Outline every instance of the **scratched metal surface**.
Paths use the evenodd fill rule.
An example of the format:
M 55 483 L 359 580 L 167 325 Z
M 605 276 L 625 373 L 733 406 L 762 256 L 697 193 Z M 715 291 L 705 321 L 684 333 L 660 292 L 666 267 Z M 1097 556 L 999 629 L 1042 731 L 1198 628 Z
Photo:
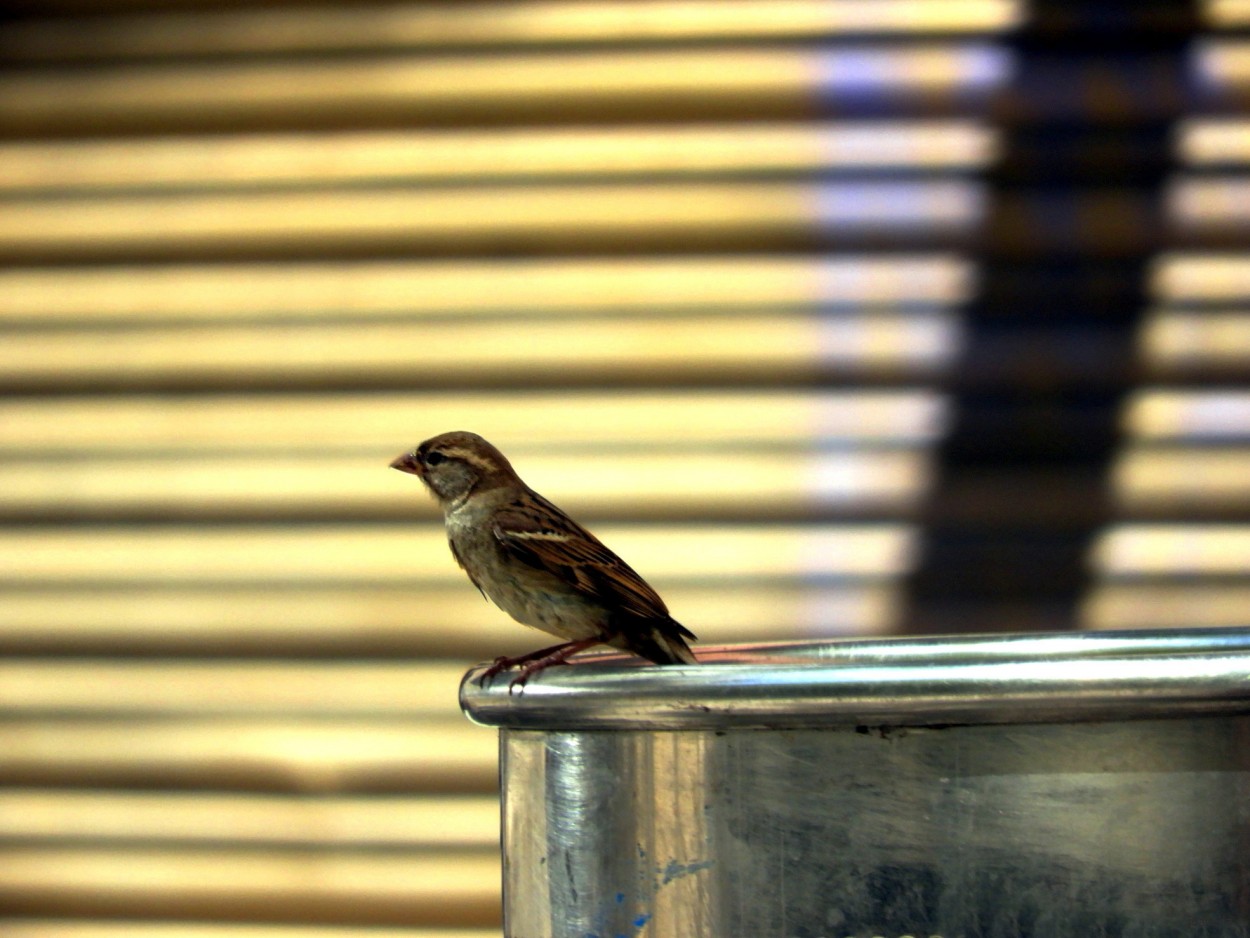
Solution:
M 512 938 L 722 938 L 843 938 L 847 936 L 979 936 L 983 938 L 1067 938 L 1097 936 L 1244 938 L 1250 931 L 1250 719 L 1218 718 L 1099 724 L 953 727 L 882 730 L 503 732 L 506 934 Z
M 1250 938 L 1250 714 L 1232 696 L 1237 637 L 1214 643 L 1198 635 L 1184 658 L 1214 662 L 1210 687 L 1189 669 L 1190 692 L 1172 717 L 1160 713 L 1159 700 L 1142 699 L 1139 716 L 1118 696 L 1109 720 L 1105 697 L 1085 695 L 1098 670 L 1070 668 L 1072 697 L 1097 704 L 1083 720 L 1077 707 L 1040 706 L 1035 713 L 1062 713 L 1063 719 L 1028 719 L 1024 709 L 998 709 L 985 693 L 962 703 L 966 715 L 982 709 L 988 721 L 940 724 L 918 709 L 914 721 L 856 722 L 854 713 L 834 706 L 821 727 L 807 703 L 799 726 L 715 725 L 716 709 L 700 712 L 707 723 L 683 729 L 621 726 L 619 710 L 608 727 L 536 728 L 524 713 L 500 730 L 503 780 L 506 934 L 512 938 L 863 938 L 870 936 L 968 938 Z M 969 657 L 939 642 L 891 659 L 883 695 L 920 682 L 927 696 L 942 669 Z M 1179 654 L 1174 632 L 1156 642 L 1134 635 L 1134 648 L 1068 648 L 1070 661 L 1108 654 L 1114 663 L 1140 656 L 1144 675 Z M 998 651 L 1016 669 L 1033 653 L 1042 678 L 1059 648 L 1043 644 Z M 586 676 L 568 683 L 570 670 L 536 680 L 576 697 Z M 604 668 L 672 681 L 672 669 L 632 669 L 607 663 Z M 746 665 L 764 682 L 771 672 L 756 648 Z M 501 706 L 525 709 L 530 687 Z M 785 655 L 790 667 L 803 650 L 792 648 Z M 846 654 L 865 666 L 864 648 Z M 879 711 L 898 716 L 899 701 Z

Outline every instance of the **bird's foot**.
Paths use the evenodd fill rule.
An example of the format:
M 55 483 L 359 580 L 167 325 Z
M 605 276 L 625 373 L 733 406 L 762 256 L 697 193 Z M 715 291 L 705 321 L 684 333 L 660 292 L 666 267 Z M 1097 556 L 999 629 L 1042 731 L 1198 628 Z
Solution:
M 567 664 L 570 657 L 578 652 L 601 642 L 597 638 L 559 644 L 515 657 L 500 656 L 482 672 L 479 682 L 484 688 L 496 676 L 504 671 L 520 666 L 520 671 L 509 684 L 509 696 L 518 688 L 522 688 L 534 674 L 549 667 Z
M 518 656 L 499 656 L 484 670 L 479 682 L 484 686 L 500 673 L 520 665 L 546 657 L 563 648 L 565 643 L 544 648 Z
M 519 656 L 515 657 L 499 656 L 483 671 L 478 682 L 484 687 L 491 683 L 497 675 L 529 660 L 529 656 Z

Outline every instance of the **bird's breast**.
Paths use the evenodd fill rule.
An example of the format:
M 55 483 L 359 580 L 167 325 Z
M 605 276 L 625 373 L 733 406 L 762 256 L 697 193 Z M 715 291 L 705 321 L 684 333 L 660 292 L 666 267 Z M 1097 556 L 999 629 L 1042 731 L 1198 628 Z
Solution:
M 492 602 L 519 622 L 568 640 L 592 637 L 602 633 L 607 623 L 606 612 L 554 575 L 523 562 L 506 551 L 492 533 L 489 522 L 468 523 L 462 518 L 455 521 L 449 516 L 447 520 L 447 533 L 455 552 L 472 579 Z

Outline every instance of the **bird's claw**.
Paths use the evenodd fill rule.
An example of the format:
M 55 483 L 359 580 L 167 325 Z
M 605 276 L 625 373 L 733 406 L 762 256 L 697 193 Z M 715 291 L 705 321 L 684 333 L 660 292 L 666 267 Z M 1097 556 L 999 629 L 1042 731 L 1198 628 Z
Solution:
M 512 658 L 505 656 L 499 656 L 483 671 L 479 679 L 479 685 L 484 688 L 489 686 L 497 675 L 520 664 L 524 664 L 530 660 L 529 656 L 524 656 L 517 658 Z M 513 694 L 515 688 L 524 686 L 533 670 L 526 666 L 509 684 L 509 696 Z
M 514 660 L 504 656 L 499 656 L 483 671 L 479 679 L 479 684 L 484 687 L 489 685 L 495 676 L 514 665 Z
M 598 643 L 600 638 L 565 643 L 517 657 L 499 656 L 483 671 L 478 684 L 485 688 L 496 675 L 517 666 L 521 666 L 518 674 L 510 682 L 508 691 L 510 696 L 519 688 L 523 688 L 531 676 L 551 666 L 568 664 L 568 658 L 577 652 Z

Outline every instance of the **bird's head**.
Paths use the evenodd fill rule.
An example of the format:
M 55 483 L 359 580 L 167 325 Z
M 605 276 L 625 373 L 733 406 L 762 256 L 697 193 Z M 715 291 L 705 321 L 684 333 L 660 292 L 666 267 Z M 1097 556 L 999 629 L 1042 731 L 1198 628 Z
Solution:
M 479 435 L 465 431 L 453 431 L 436 436 L 420 444 L 416 449 L 402 455 L 390 463 L 392 468 L 418 475 L 443 506 L 457 505 L 475 491 L 515 481 L 516 475 L 510 464 L 500 451 Z

